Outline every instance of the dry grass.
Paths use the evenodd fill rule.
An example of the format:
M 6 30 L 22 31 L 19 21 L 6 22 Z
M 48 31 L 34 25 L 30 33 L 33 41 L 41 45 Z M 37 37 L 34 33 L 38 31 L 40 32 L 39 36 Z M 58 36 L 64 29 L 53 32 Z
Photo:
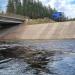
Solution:
M 52 20 L 47 18 L 43 18 L 45 19 L 28 19 L 26 22 L 27 25 L 31 25 L 34 24 L 32 25 L 36 24 L 40 24 L 47 23 L 51 23 L 56 22 Z

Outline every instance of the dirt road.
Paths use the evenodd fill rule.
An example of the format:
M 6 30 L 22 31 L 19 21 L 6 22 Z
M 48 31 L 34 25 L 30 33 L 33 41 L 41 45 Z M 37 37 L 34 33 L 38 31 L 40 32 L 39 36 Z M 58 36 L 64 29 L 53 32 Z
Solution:
M 18 27 L 18 25 L 7 29 L 3 31 L 0 31 L 0 39 L 70 39 L 75 38 L 75 21 L 69 21 L 67 22 L 62 22 L 50 23 L 44 24 L 30 25 L 24 25 L 26 24 L 20 25 Z

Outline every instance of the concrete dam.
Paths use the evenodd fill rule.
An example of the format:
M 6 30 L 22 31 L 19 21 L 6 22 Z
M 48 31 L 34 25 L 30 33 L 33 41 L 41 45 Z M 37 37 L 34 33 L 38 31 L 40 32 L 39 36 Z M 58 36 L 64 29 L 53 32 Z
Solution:
M 67 22 L 62 22 L 48 23 L 43 24 L 29 25 L 24 24 L 26 23 L 22 24 L 21 24 L 17 26 L 12 27 L 8 29 L 4 29 L 6 30 L 0 32 L 0 39 L 4 39 L 2 40 L 6 39 L 10 40 L 9 39 L 13 40 L 18 39 L 74 39 L 75 37 L 75 21 L 65 21 Z

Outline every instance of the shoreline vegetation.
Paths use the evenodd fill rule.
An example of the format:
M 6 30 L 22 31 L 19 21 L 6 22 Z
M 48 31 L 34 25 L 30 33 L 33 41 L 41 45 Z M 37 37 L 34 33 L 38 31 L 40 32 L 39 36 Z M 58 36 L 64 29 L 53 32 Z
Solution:
M 54 23 L 56 22 L 48 18 L 43 18 L 45 19 L 40 18 L 38 19 L 26 19 L 25 24 L 28 25 L 34 25 L 39 24 L 50 23 Z

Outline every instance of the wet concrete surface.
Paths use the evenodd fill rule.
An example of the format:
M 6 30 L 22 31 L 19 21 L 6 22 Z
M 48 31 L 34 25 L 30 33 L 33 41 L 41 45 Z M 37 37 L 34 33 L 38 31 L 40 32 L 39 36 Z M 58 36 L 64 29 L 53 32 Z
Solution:
M 40 40 L 42 41 L 38 40 L 32 40 L 16 41 L 6 41 L 6 42 L 4 41 L 0 42 L 0 62 L 3 61 L 3 63 L 0 63 L 0 75 L 75 75 L 75 40 L 71 40 L 73 39 L 69 40 Z M 11 60 L 5 61 L 2 60 L 8 59 L 11 58 Z

